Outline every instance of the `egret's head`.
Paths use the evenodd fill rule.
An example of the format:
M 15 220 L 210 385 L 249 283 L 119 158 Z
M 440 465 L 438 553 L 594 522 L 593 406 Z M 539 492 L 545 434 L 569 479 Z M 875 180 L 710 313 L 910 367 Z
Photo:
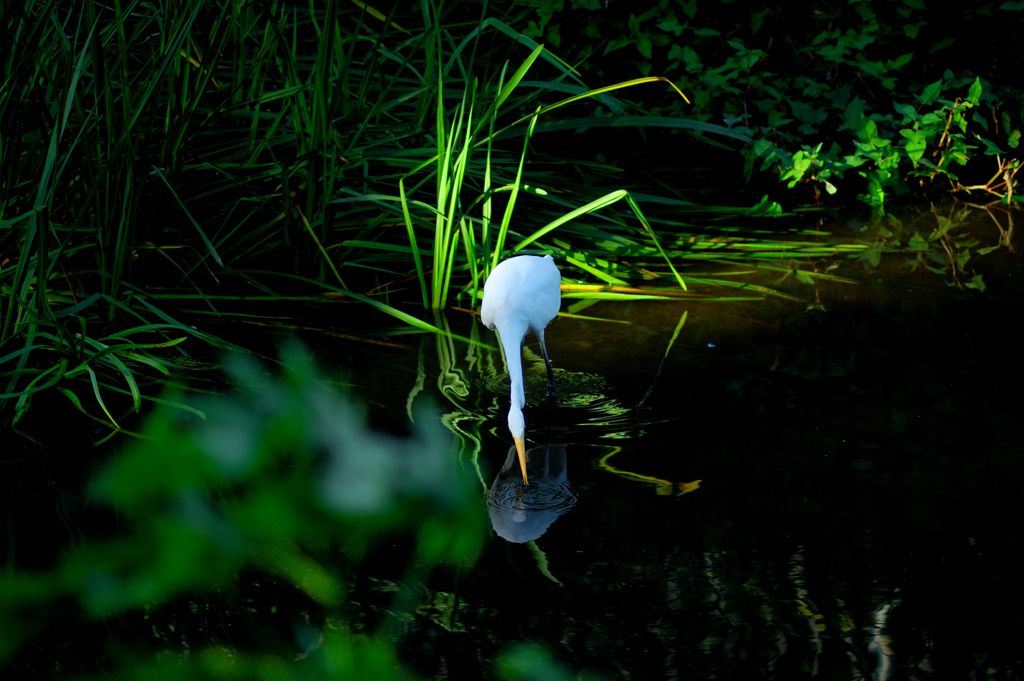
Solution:
M 525 484 L 529 484 L 526 471 L 525 432 L 525 421 L 523 413 L 520 407 L 513 402 L 508 414 L 508 426 L 514 440 L 516 447 L 523 478 Z

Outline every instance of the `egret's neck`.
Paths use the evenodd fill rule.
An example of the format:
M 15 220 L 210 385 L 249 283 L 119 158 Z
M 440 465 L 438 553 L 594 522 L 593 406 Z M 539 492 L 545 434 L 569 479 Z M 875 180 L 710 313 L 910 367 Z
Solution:
M 525 326 L 521 328 L 509 328 L 499 329 L 499 335 L 502 346 L 509 377 L 511 389 L 511 406 L 520 410 L 525 406 L 525 396 L 522 365 L 521 344 L 527 330 Z

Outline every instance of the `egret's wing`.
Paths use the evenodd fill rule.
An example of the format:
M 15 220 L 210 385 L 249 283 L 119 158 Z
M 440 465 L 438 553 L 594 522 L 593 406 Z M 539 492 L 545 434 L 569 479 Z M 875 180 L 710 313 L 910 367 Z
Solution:
M 560 273 L 552 257 L 520 256 L 504 260 L 492 271 L 485 284 L 481 315 L 482 322 L 489 328 L 525 322 L 530 328 L 543 330 L 556 315 L 560 306 Z

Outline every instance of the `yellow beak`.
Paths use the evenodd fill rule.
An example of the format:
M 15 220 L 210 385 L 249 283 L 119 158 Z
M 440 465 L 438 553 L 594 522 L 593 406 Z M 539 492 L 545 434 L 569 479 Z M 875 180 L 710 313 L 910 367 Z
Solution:
M 524 482 L 524 484 L 529 485 L 526 469 L 526 456 L 524 443 L 520 438 L 513 435 Z

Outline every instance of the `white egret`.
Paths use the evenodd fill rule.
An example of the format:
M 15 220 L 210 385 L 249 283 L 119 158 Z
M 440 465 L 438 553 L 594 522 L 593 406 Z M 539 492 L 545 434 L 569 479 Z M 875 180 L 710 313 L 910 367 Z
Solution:
M 525 434 L 525 422 L 522 410 L 525 404 L 521 351 L 527 334 L 532 331 L 539 340 L 547 369 L 549 395 L 554 390 L 554 378 L 544 339 L 544 329 L 557 314 L 560 306 L 560 273 L 551 255 L 545 256 L 518 256 L 502 261 L 490 274 L 485 284 L 481 315 L 482 321 L 487 328 L 497 330 L 508 369 L 511 388 L 508 427 L 514 439 L 525 485 L 529 484 L 526 471 Z

